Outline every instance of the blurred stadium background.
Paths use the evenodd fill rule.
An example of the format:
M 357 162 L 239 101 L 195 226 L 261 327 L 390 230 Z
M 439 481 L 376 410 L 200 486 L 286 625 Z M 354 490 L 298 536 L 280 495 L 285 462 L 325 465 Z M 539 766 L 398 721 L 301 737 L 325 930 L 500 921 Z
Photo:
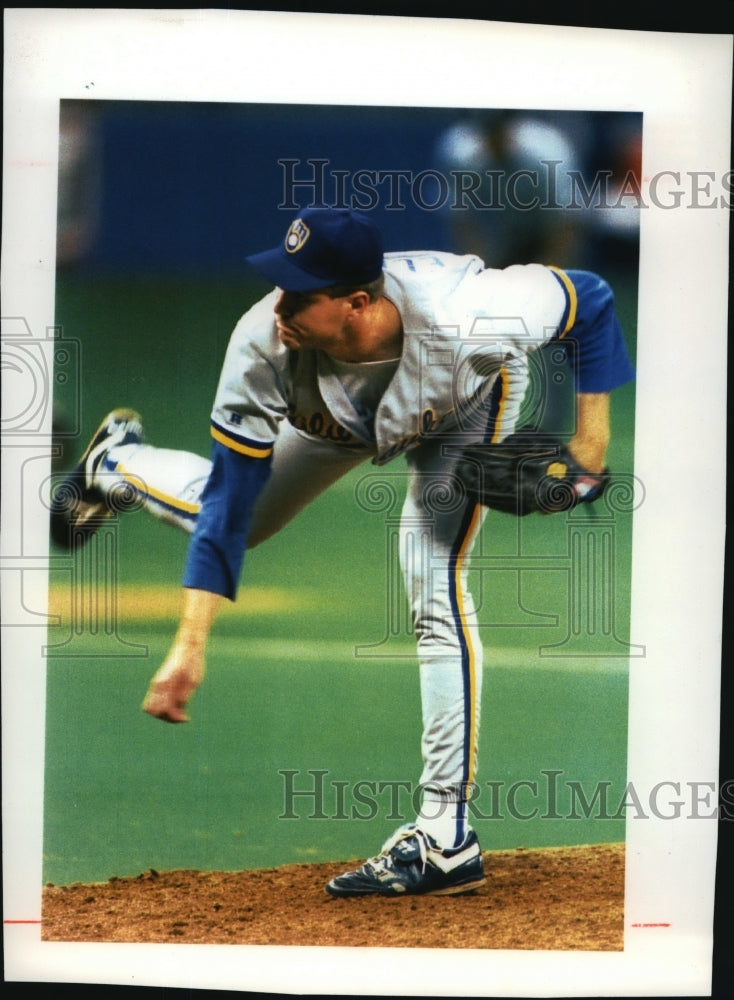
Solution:
M 379 471 L 368 465 L 339 484 L 276 538 L 247 556 L 241 596 L 217 624 L 209 656 L 209 678 L 193 700 L 189 726 L 167 727 L 139 711 L 146 684 L 164 656 L 174 629 L 186 538 L 140 513 L 127 514 L 86 551 L 73 557 L 53 549 L 48 660 L 44 848 L 44 879 L 59 884 L 136 874 L 149 868 L 235 869 L 371 855 L 401 818 L 411 819 L 410 797 L 378 783 L 418 782 L 420 715 L 417 672 L 396 569 L 391 560 L 397 507 L 369 507 L 370 486 L 388 483 L 401 496 L 403 467 L 398 461 Z M 562 159 L 580 171 L 590 191 L 595 177 L 606 176 L 611 190 L 638 174 L 642 116 L 625 112 L 505 113 L 450 109 L 183 104 L 146 102 L 61 102 L 56 322 L 60 339 L 75 347 L 79 363 L 56 381 L 54 404 L 59 474 L 72 462 L 109 408 L 124 405 L 140 410 L 151 442 L 207 454 L 209 411 L 228 337 L 239 315 L 267 289 L 241 265 L 245 255 L 277 242 L 294 210 L 284 208 L 286 170 L 302 181 L 313 177 L 311 161 L 324 161 L 324 201 L 333 204 L 337 177 L 349 187 L 360 170 L 423 173 L 418 204 L 404 181 L 382 182 L 370 211 L 383 228 L 388 249 L 474 250 L 496 265 L 553 253 L 553 263 L 601 271 L 612 282 L 633 355 L 635 346 L 638 222 L 633 196 L 614 209 L 514 213 L 510 210 L 457 212 L 441 201 L 436 173 L 533 170 L 533 164 Z M 616 808 L 625 790 L 628 655 L 629 584 L 632 514 L 618 510 L 610 523 L 578 524 L 559 518 L 521 524 L 498 514 L 487 523 L 475 573 L 487 656 L 476 826 L 485 849 L 620 841 L 625 827 Z M 580 536 L 590 546 L 602 528 L 613 549 L 603 579 L 587 575 L 594 594 L 579 609 L 570 550 Z M 615 393 L 611 467 L 625 476 L 633 471 L 634 387 Z M 602 784 L 609 803 L 584 810 L 572 788 L 590 797 Z M 597 600 L 609 611 L 603 625 L 578 621 Z M 312 794 L 285 802 L 287 784 L 307 792 L 323 781 L 321 806 Z M 568 413 L 568 374 L 558 384 L 557 412 Z M 295 187 L 299 207 L 313 199 L 313 187 Z M 504 241 L 522 228 L 524 249 Z M 377 807 L 354 800 L 359 781 L 363 792 Z M 485 782 L 498 782 L 496 800 Z M 505 797 L 515 787 L 515 808 Z

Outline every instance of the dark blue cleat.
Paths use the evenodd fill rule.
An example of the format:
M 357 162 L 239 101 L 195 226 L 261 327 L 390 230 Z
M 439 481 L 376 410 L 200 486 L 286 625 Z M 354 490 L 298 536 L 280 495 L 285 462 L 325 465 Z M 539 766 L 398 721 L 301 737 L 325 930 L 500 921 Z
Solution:
M 456 895 L 474 890 L 486 883 L 480 846 L 474 831 L 470 831 L 461 846 L 450 849 L 441 849 L 433 839 L 413 824 L 402 827 L 386 842 L 378 856 L 367 861 L 359 868 L 332 879 L 326 886 L 326 891 L 333 896 L 351 896 L 380 895 L 393 897 L 403 895 Z
M 69 550 L 80 548 L 98 531 L 103 522 L 113 514 L 114 507 L 99 488 L 96 482 L 96 477 L 109 450 L 115 446 L 143 442 L 143 431 L 140 417 L 134 410 L 118 409 L 107 414 L 75 467 L 53 493 L 50 509 L 50 535 L 56 546 Z

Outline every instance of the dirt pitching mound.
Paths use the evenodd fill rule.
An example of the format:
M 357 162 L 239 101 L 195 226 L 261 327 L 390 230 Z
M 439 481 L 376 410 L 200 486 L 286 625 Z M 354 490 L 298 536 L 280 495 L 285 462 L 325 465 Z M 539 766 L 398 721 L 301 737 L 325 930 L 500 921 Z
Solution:
M 486 886 L 461 896 L 335 899 L 325 894 L 324 883 L 356 863 L 298 864 L 270 869 L 240 872 L 150 871 L 131 878 L 111 878 L 105 883 L 46 886 L 43 891 L 42 934 L 43 941 L 377 947 L 614 951 L 623 949 L 624 844 L 485 852 Z

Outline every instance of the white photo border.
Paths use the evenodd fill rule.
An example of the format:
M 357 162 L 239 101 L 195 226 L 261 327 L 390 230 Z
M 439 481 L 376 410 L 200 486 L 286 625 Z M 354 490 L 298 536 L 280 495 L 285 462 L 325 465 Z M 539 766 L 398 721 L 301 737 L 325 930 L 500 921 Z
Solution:
M 638 336 L 635 470 L 651 500 L 635 516 L 631 641 L 645 644 L 648 655 L 630 667 L 629 778 L 641 789 L 663 780 L 718 785 L 718 738 L 722 592 L 725 514 L 726 366 L 728 284 L 732 39 L 729 35 L 679 34 L 463 20 L 221 10 L 29 9 L 5 9 L 4 185 L 2 293 L 4 318 L 23 316 L 33 331 L 53 327 L 58 109 L 59 99 L 200 101 L 255 103 L 637 111 L 643 113 L 643 194 L 654 176 L 685 185 L 683 203 L 673 210 L 651 203 L 642 213 Z M 43 628 L 3 628 L 3 725 L 5 977 L 9 981 L 94 983 L 346 995 L 354 992 L 354 965 L 360 961 L 360 988 L 374 995 L 544 995 L 552 983 L 553 995 L 708 995 L 711 972 L 711 933 L 717 824 L 711 817 L 673 823 L 653 818 L 628 823 L 624 953 L 461 952 L 461 977 L 451 951 L 389 951 L 365 965 L 350 949 L 288 949 L 200 946 L 66 945 L 40 942 L 40 914 L 45 668 L 41 655 Z M 19 569 L 37 564 L 9 542 L 17 519 L 12 479 L 19 452 L 12 439 L 3 446 L 3 605 L 12 603 Z M 22 531 L 46 537 L 44 511 L 25 510 Z M 34 608 L 47 606 L 41 572 L 26 582 Z M 708 471 L 705 487 L 687 464 L 695 454 Z

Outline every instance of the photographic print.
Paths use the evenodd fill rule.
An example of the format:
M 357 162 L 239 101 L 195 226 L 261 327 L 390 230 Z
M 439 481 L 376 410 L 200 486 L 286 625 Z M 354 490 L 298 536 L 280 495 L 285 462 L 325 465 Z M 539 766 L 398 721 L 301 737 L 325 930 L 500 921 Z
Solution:
M 337 992 L 352 949 L 379 949 L 386 960 L 367 987 L 378 993 L 422 964 L 426 990 L 466 993 L 445 962 L 459 952 L 484 989 L 527 995 L 562 957 L 558 996 L 602 975 L 617 977 L 619 993 L 705 988 L 718 794 L 715 729 L 723 516 L 696 530 L 711 571 L 694 585 L 687 538 L 677 534 L 688 498 L 661 491 L 661 442 L 692 433 L 676 406 L 662 417 L 656 400 L 677 398 L 685 327 L 672 310 L 669 276 L 713 256 L 706 379 L 714 460 L 723 446 L 726 241 L 699 241 L 730 205 L 724 150 L 703 163 L 670 132 L 671 107 L 642 72 L 636 90 L 581 93 L 561 74 L 511 92 L 490 76 L 476 87 L 407 86 L 401 95 L 351 86 L 335 101 L 326 80 L 297 68 L 368 25 L 363 18 L 209 12 L 174 25 L 160 12 L 43 13 L 10 12 L 14 28 L 110 39 L 118 69 L 46 85 L 30 143 L 23 133 L 12 168 L 22 176 L 40 153 L 49 189 L 30 208 L 44 252 L 36 274 L 27 233 L 5 281 L 12 293 L 3 317 L 4 376 L 13 392 L 4 406 L 4 505 L 19 528 L 14 549 L 6 527 L 4 643 L 29 655 L 32 696 L 6 675 L 6 714 L 18 705 L 11 739 L 30 745 L 8 788 L 38 806 L 31 836 L 8 835 L 29 861 L 15 868 L 5 901 L 15 963 L 55 981 L 137 983 L 245 989 Z M 277 35 L 289 74 L 220 67 L 230 31 L 250 53 Z M 488 44 L 555 45 L 563 29 L 482 24 Z M 693 689 L 682 608 L 695 597 L 705 630 Z M 172 57 L 136 79 L 126 73 L 134 37 Z M 214 63 L 210 78 L 184 78 L 186 40 L 198 39 Z M 594 31 L 583 39 L 604 61 L 621 39 Z M 693 903 L 681 874 L 696 863 L 709 878 Z M 469 62 L 476 56 L 460 22 L 446 23 Z M 702 36 L 698 43 L 726 64 L 727 44 Z M 328 985 L 319 971 L 325 953 L 335 961 Z M 430 31 L 413 60 L 440 43 Z M 679 113 L 688 123 L 705 88 Z

